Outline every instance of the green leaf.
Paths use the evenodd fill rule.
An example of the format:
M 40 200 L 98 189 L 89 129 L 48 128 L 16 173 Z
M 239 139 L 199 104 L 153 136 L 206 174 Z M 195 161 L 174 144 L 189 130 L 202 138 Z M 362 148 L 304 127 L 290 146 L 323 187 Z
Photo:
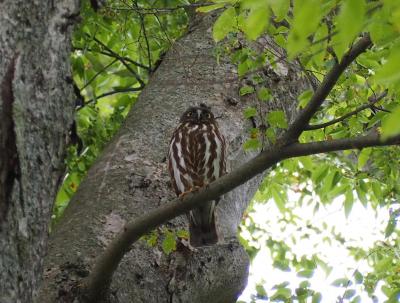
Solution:
M 314 274 L 314 270 L 303 270 L 297 273 L 298 278 L 299 277 L 311 278 Z
M 356 293 L 357 292 L 353 289 L 348 289 L 344 292 L 343 297 L 343 298 L 348 299 L 352 298 Z
M 346 278 L 340 278 L 335 280 L 330 284 L 336 287 L 346 287 L 351 285 L 351 281 Z
M 257 39 L 262 33 L 265 29 L 269 22 L 269 14 L 270 16 L 268 4 L 266 0 L 244 0 L 242 3 L 243 8 L 249 10 L 247 17 L 244 22 L 242 28 L 247 37 L 251 40 Z
M 312 303 L 320 303 L 322 299 L 322 297 L 321 293 L 317 292 L 318 293 L 314 293 L 312 297 Z
M 217 4 L 207 5 L 203 6 L 196 9 L 197 13 L 198 12 L 206 13 L 223 7 L 227 4 L 225 3 L 215 3 Z
M 382 198 L 382 193 L 381 184 L 377 182 L 372 182 L 371 187 L 372 185 L 372 190 L 375 196 L 378 200 Z
M 336 185 L 334 182 L 334 181 L 337 177 L 336 176 L 340 174 L 335 170 L 330 170 L 326 177 L 322 180 L 321 194 L 328 194 L 331 189 Z
M 311 98 L 313 95 L 313 91 L 310 89 L 301 93 L 298 97 L 298 102 L 299 100 L 298 107 L 298 108 L 302 109 L 302 108 L 306 107 L 306 106 L 311 99 Z
M 385 238 L 389 237 L 394 231 L 396 226 L 397 221 L 396 220 L 396 219 L 391 216 L 385 229 Z
M 393 290 L 390 296 L 387 301 L 384 302 L 386 303 L 398 303 L 400 298 L 400 289 L 396 289 L 394 290 Z
M 235 8 L 231 7 L 227 9 L 219 16 L 219 17 L 214 24 L 213 29 L 213 37 L 216 42 L 220 41 L 220 40 L 224 39 L 229 32 L 235 31 L 236 21 L 236 13 Z
M 267 88 L 263 87 L 257 91 L 257 95 L 258 99 L 262 101 L 266 101 L 270 100 L 271 96 L 271 94 L 269 90 Z
M 361 284 L 363 281 L 363 276 L 357 269 L 354 274 L 354 277 L 357 284 Z
M 379 46 L 386 45 L 384 44 L 389 43 L 398 37 L 398 33 L 393 25 L 388 22 L 384 22 L 383 20 L 386 20 L 388 16 L 380 10 L 380 14 L 375 16 L 374 22 L 370 22 L 366 31 L 369 32 L 374 45 Z
M 146 241 L 149 246 L 153 247 L 157 244 L 158 234 L 154 232 L 151 233 L 147 236 L 145 237 Z
M 392 50 L 390 55 L 388 58 L 386 63 L 376 72 L 375 81 L 380 84 L 387 84 L 394 83 L 400 81 L 400 52 L 399 50 L 400 44 L 397 44 L 392 46 Z
M 290 6 L 290 0 L 269 0 L 269 3 L 275 17 L 275 21 L 277 21 L 278 22 L 283 20 L 286 16 Z
M 286 272 L 289 272 L 290 270 L 290 268 L 287 262 L 287 261 L 278 260 L 274 260 L 273 265 L 274 267 Z
M 255 91 L 254 87 L 250 86 L 245 86 L 241 87 L 239 92 L 241 96 L 252 93 Z
M 360 201 L 364 207 L 366 207 L 368 203 L 368 200 L 366 194 L 366 190 L 362 187 L 365 187 L 365 183 L 361 180 L 359 182 L 359 186 L 357 187 L 356 188 L 357 195 Z
M 344 205 L 345 215 L 347 219 L 349 215 L 353 206 L 354 202 L 354 198 L 353 193 L 351 188 L 349 187 L 346 192 L 345 197 Z
M 342 182 L 342 184 L 338 185 L 335 186 L 328 194 L 330 199 L 332 199 L 341 195 L 345 194 L 348 189 L 348 182 Z
M 189 234 L 187 230 L 181 229 L 182 230 L 178 230 L 176 235 L 177 235 L 178 238 L 189 239 Z
M 260 148 L 261 148 L 261 143 L 258 139 L 252 138 L 250 139 L 249 139 L 244 143 L 243 148 L 246 150 L 256 150 Z
M 383 139 L 399 134 L 400 134 L 400 122 L 399 124 L 400 118 L 400 106 L 398 106 L 390 113 L 385 116 L 384 117 L 382 123 L 382 135 Z
M 81 56 L 72 56 L 71 60 L 74 73 L 78 73 L 77 74 L 82 80 L 84 77 L 84 63 Z
M 320 21 L 322 17 L 321 4 L 319 0 L 294 0 L 294 6 L 293 21 L 291 25 L 291 29 L 289 33 L 287 47 L 290 60 L 307 47 L 309 43 L 308 38 L 317 28 Z
M 277 185 L 272 185 L 270 188 L 271 193 L 276 205 L 282 214 L 283 213 L 286 211 L 285 202 L 286 202 L 283 198 L 279 190 L 280 189 L 275 186 Z
M 276 141 L 276 133 L 274 128 L 268 127 L 265 133 L 265 134 L 268 139 L 269 140 L 273 143 L 277 142 Z
M 313 166 L 313 164 L 312 160 L 310 156 L 302 156 L 297 158 L 304 167 L 304 168 L 308 170 L 312 170 Z
M 321 165 L 317 167 L 316 170 L 313 171 L 312 176 L 313 181 L 317 184 L 321 182 L 322 180 L 327 174 L 329 170 L 329 166 L 327 165 Z
M 256 116 L 257 112 L 257 109 L 253 107 L 249 107 L 244 110 L 244 116 L 246 119 Z
M 291 290 L 288 288 L 280 288 L 271 296 L 271 300 L 274 301 L 285 300 L 285 301 L 291 297 Z
M 118 71 L 112 72 L 112 74 L 120 77 L 133 78 L 133 76 L 132 72 L 127 69 L 122 69 L 124 70 L 120 70 Z M 132 67 L 133 70 L 137 72 L 137 68 L 136 67 Z
M 337 26 L 338 34 L 333 37 L 333 47 L 338 57 L 340 60 L 348 46 L 360 32 L 363 28 L 365 12 L 365 0 L 345 0 L 342 5 L 339 14 L 337 18 Z
M 270 126 L 280 128 L 286 129 L 288 126 L 286 119 L 285 113 L 282 111 L 272 111 L 267 114 L 267 122 L 268 122 Z
M 255 288 L 258 296 L 265 297 L 267 297 L 267 294 L 264 287 L 262 285 L 258 284 L 257 284 Z
M 79 170 L 83 172 L 87 171 L 86 170 L 86 167 L 84 162 L 79 162 L 78 165 L 77 164 Z
M 167 255 L 176 250 L 176 243 L 175 234 L 169 231 L 167 231 L 164 239 L 162 242 L 162 248 L 164 253 L 167 254 Z
M 311 285 L 309 281 L 305 280 L 306 281 L 303 281 L 299 284 L 300 288 L 306 289 L 304 288 L 309 288 Z
M 359 153 L 358 158 L 358 170 L 360 170 L 364 167 L 368 160 L 372 151 L 372 149 L 370 148 L 365 148 Z
M 302 299 L 307 297 L 308 291 L 307 289 L 301 288 L 297 288 L 296 287 L 295 292 L 299 300 L 299 302 L 303 302 Z

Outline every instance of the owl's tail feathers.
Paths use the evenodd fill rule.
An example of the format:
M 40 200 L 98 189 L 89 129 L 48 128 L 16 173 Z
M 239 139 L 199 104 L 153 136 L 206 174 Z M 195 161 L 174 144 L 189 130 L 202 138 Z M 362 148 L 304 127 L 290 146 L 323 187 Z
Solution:
M 215 208 L 215 203 L 213 200 L 210 204 L 203 207 L 192 210 L 189 215 L 189 225 L 190 239 L 190 243 L 193 247 L 197 247 L 211 245 L 218 243 L 218 236 L 216 227 L 214 210 Z

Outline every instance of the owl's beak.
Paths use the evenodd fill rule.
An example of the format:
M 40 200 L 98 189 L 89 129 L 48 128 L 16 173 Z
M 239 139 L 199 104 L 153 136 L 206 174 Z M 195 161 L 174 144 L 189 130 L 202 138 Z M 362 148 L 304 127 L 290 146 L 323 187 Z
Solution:
M 201 110 L 197 110 L 196 112 L 197 116 L 197 121 L 201 122 Z

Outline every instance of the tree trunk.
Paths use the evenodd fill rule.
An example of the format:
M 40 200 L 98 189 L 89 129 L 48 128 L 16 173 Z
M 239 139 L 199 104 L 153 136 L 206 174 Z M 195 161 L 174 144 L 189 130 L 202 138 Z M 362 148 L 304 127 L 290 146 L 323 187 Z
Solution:
M 68 130 L 73 118 L 74 105 L 71 87 L 71 76 L 69 60 L 72 16 L 77 13 L 78 6 L 75 0 L 54 1 L 29 1 L 1 0 L 0 6 L 0 158 L 0 303 L 32 302 L 39 285 L 47 240 L 48 228 L 57 187 L 63 172 L 64 153 Z
M 243 112 L 246 107 L 255 106 L 263 113 L 276 109 L 285 109 L 289 121 L 294 114 L 297 94 L 307 86 L 307 81 L 300 78 L 293 67 L 279 62 L 276 69 L 268 68 L 264 71 L 265 81 L 264 85 L 272 91 L 273 101 L 261 103 L 253 96 L 240 98 L 238 92 L 242 81 L 238 78 L 235 66 L 223 57 L 218 64 L 214 54 L 215 45 L 210 34 L 216 13 L 206 16 L 172 47 L 133 107 L 121 129 L 89 172 L 51 236 L 45 268 L 45 280 L 39 302 L 72 302 L 78 281 L 87 274 L 96 258 L 125 223 L 173 199 L 174 193 L 170 186 L 166 165 L 166 158 L 169 140 L 182 112 L 192 105 L 202 103 L 210 105 L 228 142 L 229 163 L 228 170 L 232 170 L 255 155 L 244 151 L 243 144 L 248 137 L 252 122 L 243 118 Z M 238 296 L 246 285 L 249 261 L 246 252 L 237 242 L 236 233 L 244 211 L 256 189 L 262 175 L 221 198 L 217 212 L 217 222 L 220 238 L 218 245 L 199 248 L 194 252 L 178 245 L 178 249 L 169 255 L 163 252 L 160 243 L 165 234 L 165 229 L 173 231 L 187 229 L 186 216 L 179 217 L 167 223 L 156 231 L 159 237 L 158 243 L 152 246 L 144 240 L 137 241 L 125 256 L 113 278 L 110 296 L 118 302 L 235 302 Z M 264 45 L 271 44 L 271 40 L 265 39 L 259 42 Z M 256 118 L 259 126 L 265 120 Z

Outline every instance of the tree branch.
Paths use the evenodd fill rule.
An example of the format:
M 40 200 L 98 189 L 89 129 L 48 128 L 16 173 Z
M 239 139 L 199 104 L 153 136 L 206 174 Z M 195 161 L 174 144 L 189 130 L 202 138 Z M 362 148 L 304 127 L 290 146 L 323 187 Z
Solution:
M 129 5 L 126 5 L 129 7 L 122 7 L 108 6 L 107 8 L 114 10 L 125 11 L 134 11 L 141 14 L 145 14 L 164 13 L 170 13 L 180 9 L 195 8 L 203 7 L 208 6 L 215 5 L 215 3 L 213 2 L 205 3 L 199 2 L 201 3 L 195 3 L 180 5 L 175 6 L 177 7 L 166 7 L 158 8 L 154 7 L 144 8 L 145 7 L 136 8 Z
M 86 51 L 92 52 L 99 53 L 106 56 L 118 59 L 121 58 L 126 61 L 139 67 L 144 69 L 148 71 L 150 71 L 149 67 L 136 61 L 131 59 L 131 58 L 124 56 L 115 56 L 115 54 L 105 51 L 95 50 L 90 48 L 76 47 L 74 45 L 73 50 Z
M 138 13 L 141 24 L 141 30 L 143 33 L 144 38 L 145 40 L 147 52 L 148 60 L 148 65 L 150 69 L 151 70 L 152 70 L 151 57 L 151 55 L 149 43 L 145 26 L 145 21 L 143 16 L 144 15 L 139 12 Z M 135 8 L 138 10 L 139 8 L 137 1 L 134 1 Z
M 88 81 L 87 82 L 80 90 L 81 91 L 87 87 L 89 85 L 102 73 L 106 70 L 112 65 L 119 60 L 115 58 L 114 60 L 113 60 L 105 66 L 99 71 Z
M 359 39 L 343 57 L 341 62 L 335 64 L 323 80 L 307 105 L 300 113 L 296 119 L 291 125 L 283 138 L 283 142 L 288 143 L 296 141 L 300 135 L 306 128 L 311 118 L 319 108 L 334 86 L 341 75 L 350 64 L 362 53 L 372 46 L 372 42 L 368 34 Z
M 140 84 L 142 88 L 146 85 L 145 84 L 143 80 L 140 77 L 129 65 L 125 60 L 125 59 L 115 52 L 110 48 L 102 42 L 95 37 L 91 37 L 91 38 L 103 47 L 111 54 L 121 62 L 133 75 Z
M 132 87 L 134 88 L 128 87 L 130 88 L 126 88 L 116 89 L 112 91 L 108 92 L 107 92 L 96 97 L 85 102 L 84 105 L 87 105 L 97 100 L 114 94 L 128 92 L 137 92 L 142 90 L 144 88 L 142 87 Z M 81 107 L 76 110 L 79 110 L 84 107 Z
M 297 142 L 286 146 L 277 145 L 263 152 L 234 171 L 218 179 L 207 186 L 194 193 L 190 193 L 182 198 L 178 198 L 126 224 L 122 231 L 116 236 L 103 253 L 98 257 L 90 274 L 83 283 L 83 294 L 85 299 L 89 302 L 98 302 L 99 298 L 102 294 L 98 290 L 107 289 L 111 280 L 113 274 L 125 253 L 128 252 L 132 244 L 142 236 L 156 227 L 170 220 L 191 210 L 208 201 L 213 200 L 235 188 L 268 169 L 275 164 L 285 159 L 296 157 L 328 152 L 352 149 L 360 149 L 366 147 L 390 145 L 400 144 L 400 135 L 384 140 L 378 135 L 374 133 L 369 135 L 355 138 L 316 142 L 302 144 Z
M 309 125 L 305 127 L 304 131 L 314 130 L 327 127 L 328 126 L 341 122 L 350 117 L 364 110 L 369 108 L 373 108 L 373 105 L 378 102 L 382 99 L 387 96 L 388 92 L 386 89 L 383 93 L 376 97 L 372 96 L 368 99 L 369 104 L 365 104 L 346 114 L 338 118 L 332 120 L 325 123 L 319 124 Z

